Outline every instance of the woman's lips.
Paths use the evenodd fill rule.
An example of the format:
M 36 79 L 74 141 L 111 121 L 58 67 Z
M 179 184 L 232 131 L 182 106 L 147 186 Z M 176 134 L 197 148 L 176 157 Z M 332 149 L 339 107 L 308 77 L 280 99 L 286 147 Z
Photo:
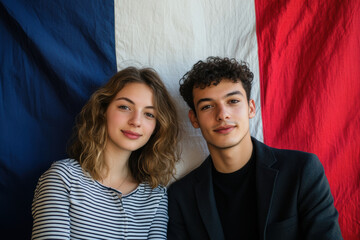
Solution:
M 141 137 L 142 135 L 138 133 L 126 130 L 121 130 L 124 135 L 130 139 L 137 139 Z

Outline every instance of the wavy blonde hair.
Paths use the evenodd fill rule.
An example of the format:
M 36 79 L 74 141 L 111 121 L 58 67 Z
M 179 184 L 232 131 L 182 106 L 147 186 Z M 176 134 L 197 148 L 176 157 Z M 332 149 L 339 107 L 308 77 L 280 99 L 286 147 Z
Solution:
M 81 167 L 91 175 L 95 180 L 101 180 L 104 176 L 101 175 L 101 170 L 106 169 L 103 156 L 108 137 L 105 114 L 109 105 L 120 90 L 128 83 L 143 83 L 150 87 L 153 91 L 154 97 L 154 105 L 156 112 L 156 126 L 154 132 L 147 143 L 142 147 L 132 153 L 129 159 L 129 168 L 133 177 L 139 182 L 148 182 L 153 188 L 159 185 L 167 185 L 172 176 L 174 176 L 176 163 L 179 159 L 179 154 L 177 146 L 179 134 L 178 118 L 175 105 L 166 88 L 159 76 L 153 69 L 149 68 L 138 69 L 134 67 L 129 67 L 117 73 L 102 87 L 95 92 L 93 94 L 77 116 L 73 135 L 70 141 L 70 146 L 68 149 L 69 156 L 79 161 Z

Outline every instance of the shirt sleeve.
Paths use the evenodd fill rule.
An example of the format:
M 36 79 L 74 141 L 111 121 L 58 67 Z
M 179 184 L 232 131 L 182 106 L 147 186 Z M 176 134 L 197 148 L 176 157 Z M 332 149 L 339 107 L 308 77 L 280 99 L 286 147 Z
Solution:
M 148 239 L 166 239 L 167 232 L 168 212 L 168 199 L 166 191 L 159 203 L 159 204 L 153 220 L 151 224 L 149 232 Z
M 70 239 L 70 231 L 69 208 L 70 204 L 69 200 L 70 188 L 70 173 L 63 162 L 61 163 L 54 163 L 49 170 L 44 173 L 39 180 L 35 192 L 32 207 L 33 225 L 32 234 L 32 239 Z
M 334 202 L 327 179 L 325 175 L 324 169 L 318 158 L 312 154 L 310 159 L 306 163 L 303 168 L 301 179 L 301 183 L 299 195 L 299 202 L 300 224 L 301 232 L 304 234 L 303 239 L 342 239 L 340 228 L 338 222 L 338 213 L 334 206 Z

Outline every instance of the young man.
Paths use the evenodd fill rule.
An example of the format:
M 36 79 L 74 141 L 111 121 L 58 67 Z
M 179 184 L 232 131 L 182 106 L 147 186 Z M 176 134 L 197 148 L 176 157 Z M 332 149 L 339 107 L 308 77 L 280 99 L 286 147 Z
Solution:
M 255 116 L 255 103 L 250 97 L 253 75 L 245 63 L 226 58 L 210 57 L 205 62 L 199 61 L 180 81 L 180 93 L 190 108 L 189 117 L 193 127 L 200 129 L 209 149 L 210 155 L 201 166 L 170 186 L 168 191 L 169 205 L 168 239 L 212 239 L 216 240 L 227 239 L 287 239 L 342 239 L 338 221 L 338 214 L 333 204 L 333 200 L 323 168 L 317 157 L 313 154 L 297 151 L 275 149 L 265 145 L 249 135 L 249 120 Z

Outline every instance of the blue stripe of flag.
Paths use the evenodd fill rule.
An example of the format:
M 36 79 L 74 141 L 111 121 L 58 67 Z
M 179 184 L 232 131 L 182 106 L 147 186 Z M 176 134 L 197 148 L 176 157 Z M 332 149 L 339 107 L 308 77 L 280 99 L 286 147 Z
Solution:
M 0 225 L 2 236 L 10 235 L 12 239 L 29 239 L 31 232 L 32 219 L 30 210 L 33 194 L 38 177 L 48 168 L 53 161 L 66 157 L 66 144 L 70 135 L 75 116 L 93 91 L 116 72 L 115 42 L 114 29 L 114 1 L 62 0 L 42 1 L 30 0 L 0 0 L 0 9 L 0 148 Z

